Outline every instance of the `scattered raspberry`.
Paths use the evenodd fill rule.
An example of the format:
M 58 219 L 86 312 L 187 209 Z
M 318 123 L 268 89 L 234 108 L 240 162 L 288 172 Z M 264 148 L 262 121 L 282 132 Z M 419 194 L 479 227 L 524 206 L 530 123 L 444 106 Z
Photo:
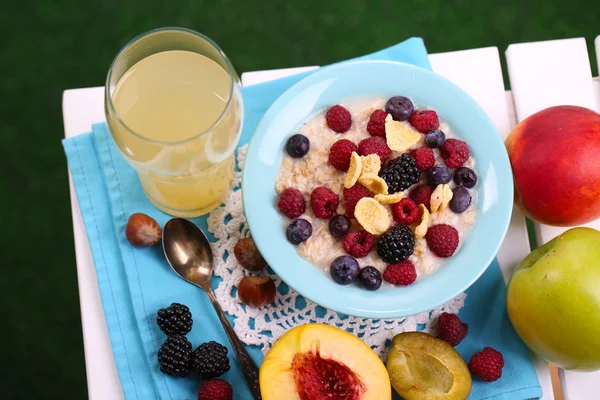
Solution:
M 457 230 L 452 226 L 445 224 L 440 224 L 429 227 L 426 236 L 426 240 L 430 250 L 440 257 L 445 258 L 453 255 L 458 246 L 459 238 Z
M 372 234 L 363 230 L 355 230 L 348 233 L 344 239 L 343 244 L 344 249 L 347 253 L 353 257 L 357 258 L 361 258 L 366 256 L 372 248 L 374 244 L 374 239 Z
M 469 362 L 468 366 L 472 374 L 482 380 L 488 382 L 497 381 L 502 375 L 502 369 L 504 365 L 504 360 L 502 354 L 496 350 L 490 347 L 485 347 L 482 351 L 472 356 L 471 360 Z
M 388 265 L 384 271 L 383 276 L 384 280 L 395 285 L 407 286 L 415 282 L 417 276 L 415 267 L 411 260 L 406 260 L 396 264 L 392 264 Z
M 367 132 L 372 136 L 386 137 L 385 124 L 385 120 L 388 114 L 384 110 L 378 109 L 373 111 L 369 119 L 367 126 Z
M 234 247 L 234 254 L 237 260 L 242 267 L 250 271 L 260 271 L 266 267 L 266 262 L 260 253 L 254 241 L 250 236 L 239 240 Z
M 325 187 L 321 186 L 314 189 L 311 194 L 310 198 L 311 208 L 313 212 L 317 218 L 328 219 L 332 217 L 335 213 L 338 205 L 339 199 L 338 195 L 329 189 Z
M 461 140 L 451 138 L 446 140 L 443 146 L 441 147 L 440 152 L 441 157 L 445 160 L 445 164 L 450 168 L 455 169 L 461 167 L 468 160 L 470 153 L 467 143 Z
M 417 130 L 422 133 L 427 133 L 431 131 L 439 128 L 439 120 L 438 116 L 436 112 L 432 110 L 425 110 L 423 111 L 414 111 L 409 119 L 410 124 Z
M 437 323 L 437 329 L 438 337 L 453 346 L 457 345 L 467 336 L 468 330 L 468 325 L 462 322 L 457 315 L 444 312 L 439 317 Z
M 340 105 L 335 105 L 328 110 L 326 114 L 326 120 L 328 127 L 338 133 L 343 133 L 347 132 L 350 128 L 352 123 L 351 114 L 347 109 Z
M 335 142 L 330 148 L 329 153 L 328 161 L 332 166 L 341 171 L 347 171 L 349 168 L 351 156 L 352 152 L 358 152 L 358 147 L 354 143 L 346 139 L 342 139 Z
M 421 212 L 417 204 L 412 199 L 408 198 L 403 198 L 397 203 L 393 204 L 392 208 L 393 214 L 396 220 L 400 224 L 405 225 L 409 225 L 417 221 L 421 214 Z
M 355 184 L 355 185 L 348 189 L 343 189 L 343 195 L 345 202 L 346 216 L 352 219 L 355 219 L 354 212 L 356 205 L 361 198 L 368 197 L 373 197 L 373 195 L 370 191 L 359 184 Z
M 421 184 L 414 187 L 409 194 L 409 197 L 413 200 L 418 204 L 424 204 L 429 210 L 430 204 L 431 195 L 434 190 L 432 186 L 425 184 Z
M 358 146 L 358 154 L 362 156 L 366 156 L 370 154 L 376 154 L 380 157 L 381 161 L 381 165 L 384 165 L 391 152 L 390 148 L 389 148 L 385 139 L 377 136 L 372 136 L 374 137 L 367 138 L 361 141 Z
M 416 166 L 423 171 L 427 171 L 435 166 L 435 157 L 433 151 L 428 147 L 421 147 L 421 148 L 414 150 L 409 153 L 416 161 Z
M 306 207 L 304 199 L 301 193 L 297 189 L 291 188 L 286 188 L 280 195 L 277 205 L 280 212 L 289 218 L 296 218 L 305 212 Z
M 205 381 L 201 386 L 198 393 L 198 400 L 233 400 L 233 390 L 231 385 L 226 381 L 222 379 L 217 378 Z

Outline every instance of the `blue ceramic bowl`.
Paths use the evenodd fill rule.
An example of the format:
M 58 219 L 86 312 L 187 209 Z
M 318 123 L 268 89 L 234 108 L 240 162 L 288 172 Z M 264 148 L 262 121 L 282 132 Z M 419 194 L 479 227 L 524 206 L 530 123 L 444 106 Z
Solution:
M 264 115 L 251 140 L 243 172 L 243 199 L 245 214 L 253 237 L 260 251 L 273 270 L 291 287 L 305 297 L 324 307 L 348 315 L 375 318 L 394 318 L 412 315 L 429 310 L 448 301 L 464 291 L 480 277 L 494 258 L 509 226 L 513 199 L 513 184 L 510 166 L 503 142 L 491 120 L 472 98 L 451 82 L 427 70 L 404 63 L 383 61 L 360 61 L 345 63 L 323 68 L 297 83 L 276 100 Z M 335 283 L 328 274 L 297 254 L 296 247 L 286 240 L 284 220 L 276 208 L 275 180 L 283 158 L 286 139 L 314 113 L 353 97 L 368 96 L 390 97 L 401 94 L 410 98 L 418 105 L 434 109 L 449 126 L 457 137 L 467 142 L 476 161 L 478 177 L 478 216 L 475 224 L 457 253 L 446 261 L 436 272 L 407 287 L 384 287 L 375 292 L 366 291 L 357 285 L 342 286 Z

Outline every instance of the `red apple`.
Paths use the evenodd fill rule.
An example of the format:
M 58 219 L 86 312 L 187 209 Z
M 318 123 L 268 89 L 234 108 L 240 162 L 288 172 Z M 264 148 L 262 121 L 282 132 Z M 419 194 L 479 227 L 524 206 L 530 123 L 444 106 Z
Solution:
M 505 141 L 515 181 L 516 202 L 530 218 L 544 224 L 559 226 L 571 226 L 583 224 L 600 218 L 600 114 L 585 108 L 574 106 L 555 106 L 538 112 L 523 120 L 511 133 Z

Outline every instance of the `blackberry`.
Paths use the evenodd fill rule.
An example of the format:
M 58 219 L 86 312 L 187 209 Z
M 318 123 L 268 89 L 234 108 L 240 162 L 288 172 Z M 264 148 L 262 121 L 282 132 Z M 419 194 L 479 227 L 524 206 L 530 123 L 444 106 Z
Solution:
M 421 172 L 421 170 L 416 166 L 416 162 L 414 158 L 405 152 L 399 157 L 390 161 L 380 174 L 382 179 L 387 183 L 389 192 L 390 194 L 405 190 L 414 184 L 418 182 Z
M 212 341 L 201 345 L 193 352 L 192 359 L 192 369 L 199 374 L 200 377 L 206 379 L 218 377 L 230 370 L 229 360 L 227 356 L 228 348 L 214 341 Z
M 193 322 L 192 317 L 188 307 L 178 303 L 173 303 L 167 308 L 159 309 L 157 317 L 157 323 L 163 332 L 168 335 L 185 335 L 191 330 Z
M 396 225 L 389 229 L 381 238 L 378 244 L 378 253 L 385 262 L 392 264 L 398 263 L 406 260 L 413 254 L 415 243 L 414 235 L 412 231 L 408 226 L 400 225 Z
M 192 353 L 192 346 L 185 336 L 181 335 L 172 335 L 167 338 L 161 347 L 158 352 L 158 361 L 162 372 L 169 375 L 183 377 L 187 376 L 190 371 L 190 364 Z

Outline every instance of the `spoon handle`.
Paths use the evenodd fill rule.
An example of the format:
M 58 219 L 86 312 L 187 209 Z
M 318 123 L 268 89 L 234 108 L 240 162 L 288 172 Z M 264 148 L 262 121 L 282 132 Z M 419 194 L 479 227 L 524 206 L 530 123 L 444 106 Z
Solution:
M 246 380 L 246 381 L 254 400 L 262 400 L 259 384 L 259 369 L 251 358 L 229 322 L 226 316 L 218 302 L 212 290 L 208 289 L 206 292 L 220 320 L 233 348 Z

